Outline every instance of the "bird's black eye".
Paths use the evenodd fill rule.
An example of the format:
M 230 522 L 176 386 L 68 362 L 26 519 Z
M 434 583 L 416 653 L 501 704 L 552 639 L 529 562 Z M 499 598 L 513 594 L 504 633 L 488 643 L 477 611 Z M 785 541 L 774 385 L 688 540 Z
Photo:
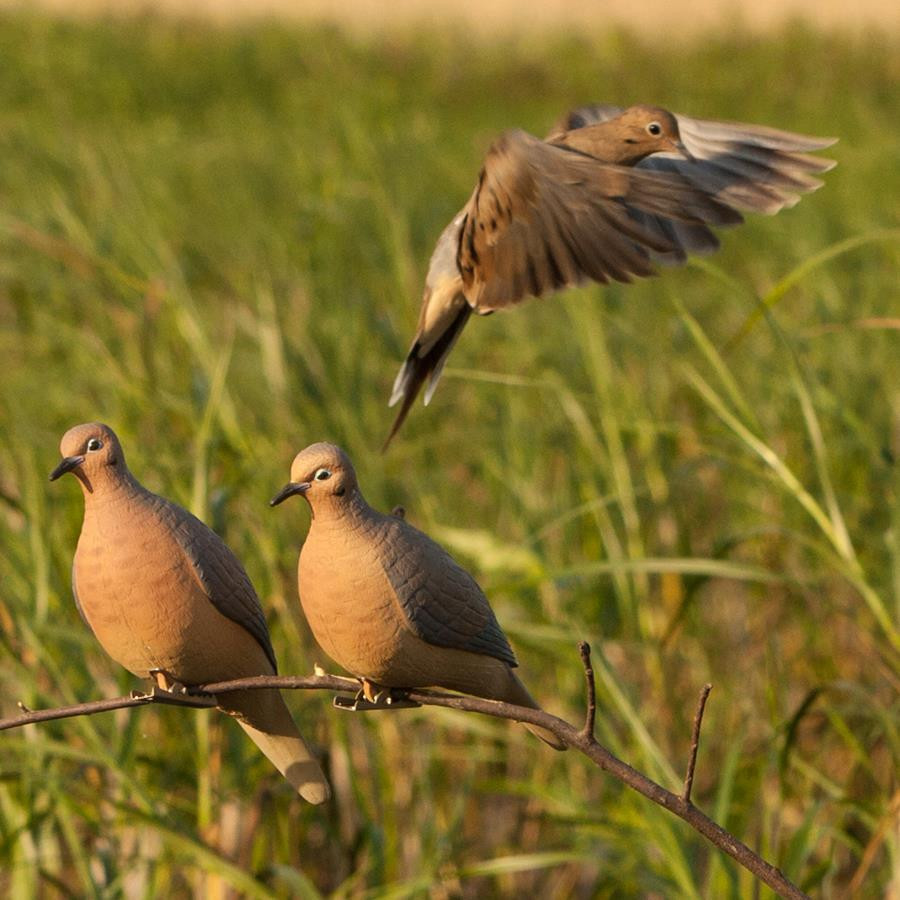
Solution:
M 659 136 L 662 132 L 661 126 L 658 122 L 654 121 L 645 126 L 648 133 L 654 136 Z
M 315 472 L 314 479 L 320 481 L 326 480 L 331 477 L 331 471 L 326 468 L 320 468 Z
M 86 448 L 88 452 L 93 452 L 99 450 L 104 446 L 101 440 L 97 438 L 91 438 L 87 443 Z

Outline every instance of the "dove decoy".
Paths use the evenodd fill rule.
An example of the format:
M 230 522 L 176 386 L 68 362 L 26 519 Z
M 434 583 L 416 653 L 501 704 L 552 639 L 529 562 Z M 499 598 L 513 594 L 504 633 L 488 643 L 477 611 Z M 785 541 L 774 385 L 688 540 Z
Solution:
M 354 467 L 344 451 L 331 443 L 316 443 L 301 451 L 292 462 L 290 481 L 270 502 L 274 506 L 295 495 L 303 495 L 312 510 L 311 524 L 297 564 L 300 602 L 316 641 L 333 660 L 362 681 L 365 694 L 371 698 L 383 688 L 404 689 L 438 687 L 532 708 L 540 708 L 516 674 L 517 660 L 482 590 L 471 576 L 437 543 L 399 516 L 383 514 L 370 507 L 360 491 Z M 566 747 L 552 732 L 526 724 L 528 729 L 557 750 Z
M 154 676 L 160 686 L 170 690 L 174 683 L 189 686 L 278 672 L 261 603 L 242 565 L 217 534 L 189 512 L 144 488 L 129 471 L 118 436 L 104 423 L 87 423 L 68 429 L 61 441 L 62 460 L 50 475 L 51 481 L 71 472 L 80 483 L 84 497 L 84 516 L 73 564 L 72 585 L 78 610 L 110 657 L 140 678 Z M 303 798 L 312 803 L 323 803 L 331 794 L 324 773 L 301 736 L 279 691 L 265 688 L 217 695 L 217 706 L 237 719 L 242 728 Z

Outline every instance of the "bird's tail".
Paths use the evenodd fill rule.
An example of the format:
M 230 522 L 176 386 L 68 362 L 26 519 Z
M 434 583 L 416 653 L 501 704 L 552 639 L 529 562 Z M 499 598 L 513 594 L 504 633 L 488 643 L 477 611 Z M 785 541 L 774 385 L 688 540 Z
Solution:
M 243 729 L 265 755 L 304 799 L 313 804 L 319 804 L 329 799 L 331 793 L 329 785 L 321 768 L 303 739 L 280 693 L 276 690 L 252 690 L 221 695 L 218 699 L 223 710 L 234 716 Z
M 382 448 L 382 453 L 386 450 L 403 423 L 424 382 L 428 382 L 424 398 L 425 406 L 429 403 L 438 383 L 445 363 L 448 356 L 473 310 L 467 303 L 462 302 L 440 337 L 423 354 L 421 344 L 418 338 L 413 344 L 406 359 L 395 380 L 388 406 L 392 407 L 400 401 L 400 407 L 389 434 Z
M 516 674 L 510 668 L 509 673 L 509 685 L 504 692 L 504 696 L 496 698 L 517 705 L 535 709 L 541 709 L 540 705 L 535 701 Z M 529 731 L 554 749 L 562 751 L 567 749 L 566 745 L 554 734 L 546 729 L 526 723 L 522 723 Z

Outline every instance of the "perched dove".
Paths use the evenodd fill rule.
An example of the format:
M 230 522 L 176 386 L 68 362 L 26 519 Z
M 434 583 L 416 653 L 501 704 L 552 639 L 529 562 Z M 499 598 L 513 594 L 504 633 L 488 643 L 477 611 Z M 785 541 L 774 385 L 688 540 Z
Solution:
M 710 253 L 719 245 L 709 226 L 730 226 L 744 221 L 740 210 L 774 214 L 822 184 L 815 176 L 833 167 L 834 162 L 807 154 L 834 144 L 834 139 L 810 137 L 755 125 L 695 119 L 650 106 L 618 107 L 596 105 L 573 110 L 558 123 L 544 141 L 522 131 L 507 131 L 490 146 L 471 198 L 440 235 L 429 264 L 416 334 L 405 362 L 395 380 L 389 405 L 401 404 L 384 448 L 398 431 L 422 385 L 427 382 L 424 403 L 429 403 L 447 358 L 472 312 L 482 315 L 589 280 L 605 283 L 654 274 L 653 263 L 681 264 L 689 253 Z
M 63 459 L 50 476 L 52 481 L 71 471 L 81 483 L 85 503 L 83 524 L 73 564 L 73 590 L 79 611 L 108 655 L 139 677 L 155 676 L 160 686 L 191 685 L 276 673 L 276 662 L 260 602 L 240 562 L 217 535 L 193 515 L 142 487 L 128 469 L 119 440 L 110 428 L 97 422 L 73 427 L 63 436 L 60 447 Z M 305 800 L 320 804 L 331 795 L 325 776 L 301 736 L 280 693 L 274 689 L 227 693 L 216 698 L 219 708 L 238 719 L 238 723 Z
M 371 508 L 361 494 L 353 466 L 339 446 L 317 442 L 299 453 L 291 466 L 291 481 L 270 501 L 273 507 L 294 494 L 302 494 L 312 509 L 311 526 L 299 558 L 299 593 L 304 612 L 319 644 L 336 662 L 363 681 L 364 692 L 371 698 L 374 686 L 389 688 L 439 687 L 537 709 L 536 703 L 514 672 L 517 661 L 480 586 L 437 543 L 396 515 L 384 515 Z M 565 746 L 549 731 L 526 725 L 533 733 L 558 750 Z

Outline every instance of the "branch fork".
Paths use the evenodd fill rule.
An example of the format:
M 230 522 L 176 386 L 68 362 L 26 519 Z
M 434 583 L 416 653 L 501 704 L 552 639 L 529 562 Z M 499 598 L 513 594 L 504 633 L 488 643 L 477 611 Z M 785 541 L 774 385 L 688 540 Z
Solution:
M 595 739 L 596 689 L 589 644 L 581 642 L 578 648 L 585 674 L 586 692 L 586 711 L 584 724 L 580 729 L 566 721 L 543 710 L 517 706 L 503 702 L 430 690 L 409 690 L 399 703 L 384 704 L 383 709 L 396 709 L 411 705 L 434 706 L 479 713 L 493 717 L 539 726 L 553 733 L 569 747 L 580 752 L 596 765 L 647 798 L 676 815 L 781 896 L 793 900 L 810 899 L 780 871 L 703 813 L 690 800 L 704 709 L 711 687 L 707 684 L 702 691 L 693 723 L 691 747 L 684 787 L 680 795 L 674 794 L 616 757 Z M 360 687 L 358 679 L 316 673 L 312 676 L 259 676 L 188 687 L 184 693 L 162 690 L 157 683 L 150 692 L 89 702 L 61 708 L 30 711 L 20 702 L 21 715 L 0 720 L 0 731 L 46 721 L 156 703 L 198 707 L 216 706 L 215 696 L 239 690 L 266 689 L 323 690 L 356 695 Z M 352 705 L 351 698 L 343 698 Z

